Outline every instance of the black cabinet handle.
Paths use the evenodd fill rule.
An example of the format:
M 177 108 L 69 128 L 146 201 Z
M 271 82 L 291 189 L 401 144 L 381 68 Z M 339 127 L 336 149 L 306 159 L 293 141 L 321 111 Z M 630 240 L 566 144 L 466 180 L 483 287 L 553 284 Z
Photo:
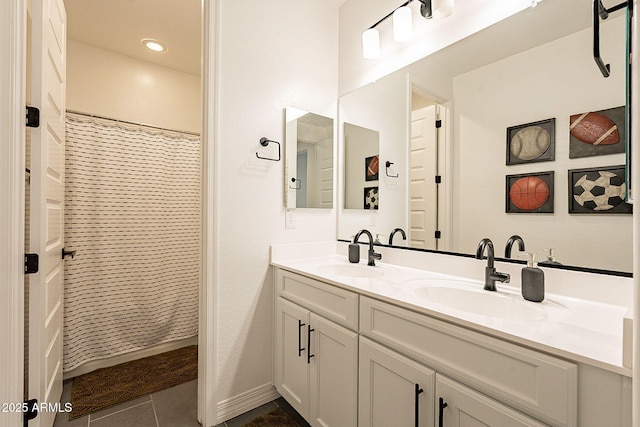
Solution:
M 312 355 L 311 352 L 311 332 L 313 332 L 316 330 L 312 328 L 311 329 L 311 325 L 308 325 L 308 331 L 307 350 L 307 363 L 310 364 L 310 359 L 314 357 L 313 353 Z
M 444 423 L 444 410 L 448 405 L 441 396 L 439 399 L 439 414 L 438 419 L 439 417 L 439 422 L 438 427 L 443 427 Z
M 419 427 L 419 396 L 424 390 L 420 388 L 419 384 L 415 384 L 415 400 L 414 398 L 415 406 L 415 427 Z
M 298 322 L 298 352 L 299 358 L 304 350 L 305 350 L 301 343 L 301 330 L 304 325 L 305 327 L 305 323 L 303 323 L 300 319 Z

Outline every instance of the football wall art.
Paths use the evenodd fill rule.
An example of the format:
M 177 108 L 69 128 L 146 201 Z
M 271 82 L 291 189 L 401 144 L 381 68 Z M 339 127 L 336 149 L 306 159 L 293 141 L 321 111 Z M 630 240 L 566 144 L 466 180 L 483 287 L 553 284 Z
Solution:
M 612 154 L 625 152 L 625 106 L 592 112 L 587 112 L 571 115 L 569 122 L 570 143 L 569 158 L 576 158 Z
M 568 170 L 569 192 L 569 213 L 594 214 L 632 214 L 632 205 L 625 202 L 627 187 L 625 180 L 625 165 L 617 166 Z
M 364 187 L 364 210 L 379 210 L 379 194 L 378 187 Z
M 374 181 L 379 179 L 379 155 L 369 157 L 365 158 L 365 181 Z
M 506 175 L 506 182 L 505 213 L 554 213 L 554 171 L 545 172 L 513 175 Z
M 507 128 L 506 164 L 510 165 L 548 161 L 554 160 L 555 156 L 555 118 L 545 120 L 511 127 Z

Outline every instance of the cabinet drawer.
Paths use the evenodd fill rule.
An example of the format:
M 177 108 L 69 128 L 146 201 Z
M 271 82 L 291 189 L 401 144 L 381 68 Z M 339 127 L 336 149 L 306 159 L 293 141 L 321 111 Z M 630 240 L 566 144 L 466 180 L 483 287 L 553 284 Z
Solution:
M 438 374 L 436 384 L 437 405 L 445 404 L 436 416 L 437 425 L 445 427 L 455 427 L 477 425 L 509 427 L 545 427 L 545 425 L 510 408 L 457 382 Z
M 370 338 L 387 345 L 443 373 L 553 426 L 577 426 L 577 365 L 566 361 L 475 332 L 404 309 L 366 297 L 361 297 L 360 332 Z
M 358 322 L 358 294 L 349 291 L 281 269 L 276 269 L 276 290 L 279 295 L 304 307 L 324 317 L 353 330 L 357 330 Z

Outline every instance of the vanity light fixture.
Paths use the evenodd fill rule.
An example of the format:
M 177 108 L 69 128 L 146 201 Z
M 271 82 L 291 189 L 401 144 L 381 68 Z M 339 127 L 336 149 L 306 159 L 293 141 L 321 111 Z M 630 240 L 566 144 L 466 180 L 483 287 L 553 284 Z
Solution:
M 408 0 L 363 32 L 362 36 L 363 52 L 364 59 L 374 59 L 380 55 L 380 40 L 379 31 L 375 28 L 388 18 L 393 16 L 393 25 L 394 41 L 401 42 L 409 40 L 413 36 L 412 19 L 412 11 L 409 5 L 415 0 Z M 454 0 L 417 0 L 421 3 L 420 12 L 423 17 L 427 19 L 436 18 L 443 18 L 452 14 L 454 9 Z
M 365 59 L 374 59 L 380 55 L 380 46 L 379 31 L 374 28 L 370 28 L 363 32 L 362 36 L 363 50 L 363 55 Z
M 397 42 L 403 42 L 408 40 L 412 38 L 413 34 L 412 19 L 412 9 L 407 5 L 397 8 L 393 13 L 393 26 L 394 40 Z
M 155 39 L 150 38 L 146 38 L 141 41 L 142 43 L 146 48 L 155 52 L 163 52 L 167 51 L 167 49 L 166 45 Z

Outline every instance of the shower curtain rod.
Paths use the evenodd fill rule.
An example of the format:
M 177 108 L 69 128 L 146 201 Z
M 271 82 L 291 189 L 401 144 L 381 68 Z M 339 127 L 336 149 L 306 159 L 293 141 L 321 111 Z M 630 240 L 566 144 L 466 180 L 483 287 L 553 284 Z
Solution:
M 104 116 L 67 109 L 66 112 L 79 115 L 118 122 L 128 124 L 141 126 L 155 129 L 196 136 L 200 137 L 200 133 L 189 131 L 180 130 L 165 128 L 138 122 L 133 122 Z

